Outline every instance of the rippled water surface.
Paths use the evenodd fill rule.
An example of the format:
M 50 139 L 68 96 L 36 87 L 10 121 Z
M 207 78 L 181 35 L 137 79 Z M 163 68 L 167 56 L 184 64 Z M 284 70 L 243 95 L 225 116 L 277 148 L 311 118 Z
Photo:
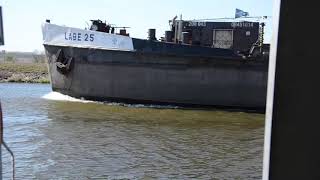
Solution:
M 264 126 L 264 115 L 260 114 L 237 112 L 229 112 L 214 110 L 194 110 L 171 107 L 160 107 L 156 106 L 146 107 L 139 105 L 123 105 L 108 103 L 107 104 L 76 100 L 51 92 L 50 85 L 0 83 L 0 96 L 4 112 L 5 140 L 15 154 L 16 160 L 16 179 L 172 179 L 261 179 L 262 171 L 263 140 Z M 3 152 L 4 168 L 5 176 L 8 178 L 11 171 L 8 153 Z

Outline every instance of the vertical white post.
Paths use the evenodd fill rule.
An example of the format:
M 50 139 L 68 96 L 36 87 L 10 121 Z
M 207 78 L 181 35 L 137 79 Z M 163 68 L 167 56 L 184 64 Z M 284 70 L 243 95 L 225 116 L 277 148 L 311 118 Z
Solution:
M 271 134 L 272 124 L 273 103 L 274 91 L 275 69 L 276 71 L 276 61 L 278 33 L 280 7 L 280 4 L 281 0 L 274 0 L 273 3 L 273 32 L 270 50 L 269 64 L 268 79 L 267 99 L 266 110 L 265 124 L 264 143 L 264 147 L 263 168 L 263 180 L 268 180 L 269 178 L 270 155 Z
M 320 161 L 320 133 L 319 129 L 320 125 L 319 117 L 320 87 L 318 82 L 320 78 L 319 63 L 319 42 L 318 30 L 311 27 L 318 21 L 318 17 L 313 14 L 318 11 L 317 1 L 282 1 L 278 0 L 274 7 L 280 13 L 275 13 L 279 18 L 275 20 L 278 24 L 277 31 L 274 35 L 274 44 L 271 44 L 271 50 L 269 82 L 266 124 L 263 180 L 264 179 L 280 180 L 285 179 L 296 180 L 307 179 L 320 179 L 319 169 Z M 302 25 L 296 22 L 304 22 Z

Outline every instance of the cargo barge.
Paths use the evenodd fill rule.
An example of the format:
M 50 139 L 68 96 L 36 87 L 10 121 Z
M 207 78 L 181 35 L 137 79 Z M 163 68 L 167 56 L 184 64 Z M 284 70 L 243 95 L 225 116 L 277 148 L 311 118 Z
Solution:
M 263 44 L 263 23 L 245 21 L 219 22 L 213 21 L 179 20 L 175 18 L 169 21 L 170 29 L 165 32 L 165 37 L 156 39 L 156 29 L 149 29 L 148 39 L 132 38 L 127 32 L 127 28 L 122 28 L 118 33 L 115 27 L 100 20 L 93 20 L 90 29 L 82 29 L 51 24 L 49 19 L 42 26 L 45 52 L 47 57 L 52 90 L 74 97 L 102 101 L 111 101 L 131 103 L 164 104 L 169 104 L 185 106 L 208 106 L 247 109 L 260 109 L 264 110 L 266 101 L 268 62 L 268 44 Z

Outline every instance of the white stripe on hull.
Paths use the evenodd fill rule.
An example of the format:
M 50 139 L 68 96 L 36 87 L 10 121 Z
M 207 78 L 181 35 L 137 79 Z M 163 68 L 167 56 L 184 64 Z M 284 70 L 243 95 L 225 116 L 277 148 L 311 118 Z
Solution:
M 67 46 L 83 48 L 105 49 L 108 50 L 133 51 L 134 50 L 133 45 L 132 38 L 125 36 L 94 31 L 68 27 L 64 26 L 55 25 L 55 24 L 46 23 L 42 25 L 43 37 L 43 44 L 48 45 L 63 46 Z

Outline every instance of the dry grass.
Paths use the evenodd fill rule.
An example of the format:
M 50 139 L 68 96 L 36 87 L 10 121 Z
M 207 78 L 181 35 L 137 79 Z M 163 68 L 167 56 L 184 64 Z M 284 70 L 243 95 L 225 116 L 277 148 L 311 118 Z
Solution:
M 0 63 L 0 82 L 15 82 L 36 83 L 50 83 L 49 81 L 47 65 L 46 63 Z
M 47 64 L 45 63 L 0 63 L 0 71 L 7 71 L 15 73 L 48 73 Z

